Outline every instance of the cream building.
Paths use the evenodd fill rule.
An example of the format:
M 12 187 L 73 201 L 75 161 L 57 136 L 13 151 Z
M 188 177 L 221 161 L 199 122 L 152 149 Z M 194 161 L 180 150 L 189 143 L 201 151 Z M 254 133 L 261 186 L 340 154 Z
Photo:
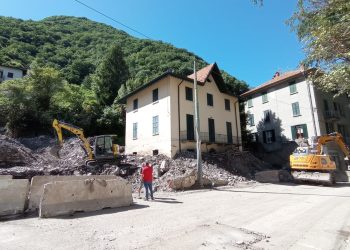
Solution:
M 195 150 L 194 115 L 194 103 L 193 74 L 186 77 L 177 75 L 169 71 L 165 73 L 122 98 L 119 102 L 126 103 L 126 122 L 125 145 L 126 153 L 149 154 L 163 154 L 173 158 L 177 152 L 188 150 Z M 241 136 L 238 98 L 229 94 L 226 88 L 218 66 L 214 63 L 202 69 L 197 72 L 200 125 L 200 135 L 202 143 L 202 151 L 207 152 L 212 150 L 221 151 L 229 147 L 236 147 L 241 145 Z
M 26 70 L 18 68 L 2 66 L 0 64 L 0 83 L 3 81 L 8 80 L 12 80 L 17 78 L 21 78 L 26 74 Z
M 334 99 L 332 94 L 322 92 L 318 89 L 307 79 L 307 75 L 313 69 L 305 70 L 302 68 L 297 70 L 288 72 L 282 74 L 276 73 L 273 79 L 261 85 L 242 94 L 241 97 L 245 99 L 245 111 L 248 116 L 248 123 L 247 128 L 254 135 L 255 139 L 262 143 L 266 148 L 271 150 L 279 148 L 283 141 L 293 140 L 300 137 L 310 140 L 311 137 L 325 134 L 337 131 L 343 135 L 348 143 L 350 142 L 349 138 L 350 126 L 349 98 L 344 96 L 340 96 Z

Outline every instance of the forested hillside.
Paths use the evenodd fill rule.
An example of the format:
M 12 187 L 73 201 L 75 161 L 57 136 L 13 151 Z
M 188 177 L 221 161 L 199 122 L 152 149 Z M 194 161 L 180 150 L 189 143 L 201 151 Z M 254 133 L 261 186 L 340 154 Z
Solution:
M 119 95 L 123 95 L 159 75 L 169 69 L 173 69 L 177 73 L 185 75 L 192 72 L 194 54 L 166 43 L 135 38 L 110 26 L 82 18 L 62 16 L 54 16 L 38 21 L 27 21 L 6 17 L 0 17 L 0 65 L 29 68 L 36 79 L 16 80 L 2 85 L 0 89 L 0 112 L 15 112 L 12 117 L 2 114 L 0 118 L 7 122 L 8 128 L 15 130 L 19 126 L 25 126 L 19 130 L 37 127 L 45 129 L 54 115 L 83 127 L 89 132 L 93 133 L 103 130 L 113 130 L 116 126 L 113 121 L 121 117 L 121 107 L 113 103 L 114 98 L 118 98 L 118 91 L 113 95 L 105 95 L 106 91 L 114 91 L 120 88 Z M 223 72 L 227 86 L 233 93 L 238 94 L 247 89 L 247 84 Z M 33 89 L 42 90 L 46 84 L 56 84 L 49 95 L 44 98 L 33 92 Z M 19 105 L 29 99 L 33 99 L 27 104 L 32 106 L 27 110 Z M 199 67 L 204 67 L 208 63 L 196 56 Z M 114 86 L 106 88 L 106 84 L 116 80 L 120 82 Z M 118 70 L 123 67 L 122 72 L 109 73 Z M 28 88 L 23 92 L 21 87 Z M 42 85 L 36 86 L 40 80 Z M 9 98 L 9 91 L 13 95 Z M 16 102 L 12 98 L 19 98 Z M 119 126 L 123 121 L 119 119 Z M 51 88 L 46 86 L 46 90 Z M 22 116 L 18 117 L 20 112 Z M 32 116 L 37 113 L 36 117 Z

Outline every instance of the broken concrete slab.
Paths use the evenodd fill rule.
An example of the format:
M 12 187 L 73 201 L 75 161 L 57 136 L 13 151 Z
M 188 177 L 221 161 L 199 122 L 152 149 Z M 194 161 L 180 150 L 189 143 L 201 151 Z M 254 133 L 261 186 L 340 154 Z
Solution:
M 11 179 L 14 177 L 11 175 L 0 175 L 0 180 L 7 179 Z
M 13 215 L 23 213 L 27 199 L 28 195 L 29 185 L 29 181 L 26 179 L 0 179 L 0 216 Z
M 57 181 L 45 184 L 43 193 L 39 207 L 39 216 L 44 218 L 71 214 L 77 211 L 84 211 L 84 212 L 100 210 L 104 208 L 115 208 L 119 207 L 130 206 L 133 202 L 131 185 L 125 180 L 119 177 L 113 180 L 91 179 L 68 181 Z
M 38 209 L 39 209 L 40 198 L 41 198 L 45 184 L 56 181 L 70 181 L 77 180 L 94 179 L 92 178 L 107 180 L 115 179 L 118 177 L 111 175 L 92 175 L 88 176 L 34 176 L 31 181 L 29 199 L 29 203 L 28 210 L 30 211 L 34 211 Z

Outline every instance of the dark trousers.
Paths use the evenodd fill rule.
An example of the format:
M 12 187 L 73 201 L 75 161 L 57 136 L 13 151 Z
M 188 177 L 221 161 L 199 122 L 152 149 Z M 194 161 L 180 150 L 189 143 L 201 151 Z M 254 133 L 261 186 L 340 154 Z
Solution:
M 152 186 L 152 182 L 144 182 L 144 186 L 146 191 L 146 198 L 147 200 L 149 196 L 149 192 L 152 200 L 153 198 L 153 193 Z

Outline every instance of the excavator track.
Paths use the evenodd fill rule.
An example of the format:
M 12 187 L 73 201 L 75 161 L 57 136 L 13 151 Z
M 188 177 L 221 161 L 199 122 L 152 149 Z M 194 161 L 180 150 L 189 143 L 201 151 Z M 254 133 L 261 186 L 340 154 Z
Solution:
M 316 172 L 298 171 L 292 171 L 292 175 L 295 181 L 309 182 L 323 184 L 329 185 L 333 185 L 335 183 L 334 178 L 334 176 L 332 172 Z

